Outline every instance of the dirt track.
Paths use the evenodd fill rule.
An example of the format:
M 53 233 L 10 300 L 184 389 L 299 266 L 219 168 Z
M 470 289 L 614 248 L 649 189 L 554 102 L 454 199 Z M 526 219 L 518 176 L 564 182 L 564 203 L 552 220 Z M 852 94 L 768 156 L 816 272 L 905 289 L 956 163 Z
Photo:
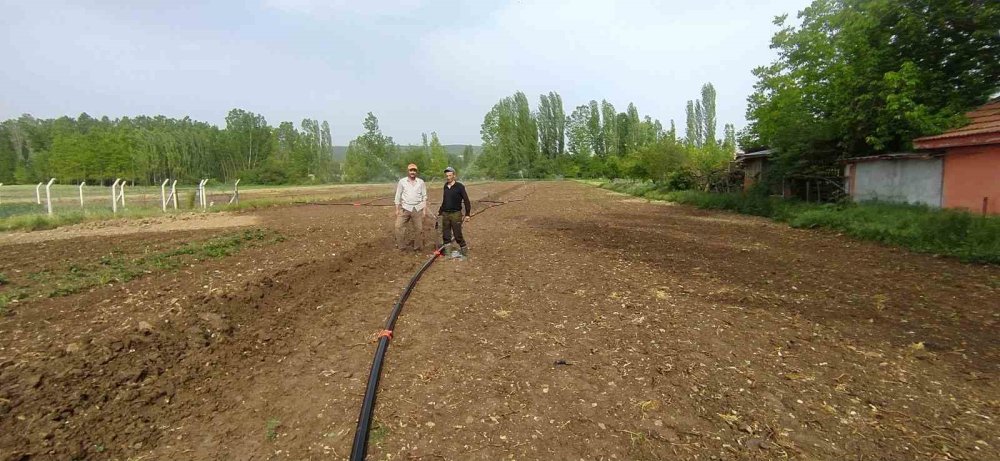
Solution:
M 530 198 L 481 213 L 467 228 L 473 258 L 435 263 L 417 287 L 398 324 L 383 377 L 369 459 L 867 459 L 1000 459 L 997 321 L 1000 270 L 905 252 L 821 232 L 796 230 L 761 219 L 638 201 L 573 182 L 489 184 L 470 190 L 474 198 Z M 395 251 L 391 242 L 391 208 L 306 205 L 257 211 L 261 225 L 282 234 L 284 241 L 76 295 L 19 303 L 0 323 L 0 459 L 344 459 L 348 453 L 373 349 L 367 338 L 379 328 L 399 292 L 426 256 Z M 138 255 L 226 229 L 104 236 L 0 246 L 0 271 L 16 283 L 29 283 L 13 270 L 85 261 L 110 250 Z

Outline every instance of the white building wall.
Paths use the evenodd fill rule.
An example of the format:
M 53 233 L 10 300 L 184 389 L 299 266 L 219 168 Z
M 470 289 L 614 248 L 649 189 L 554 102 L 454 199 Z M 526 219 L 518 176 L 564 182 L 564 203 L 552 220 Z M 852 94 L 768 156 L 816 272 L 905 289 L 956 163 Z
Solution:
M 940 207 L 942 198 L 942 173 L 943 163 L 941 157 L 932 159 L 909 159 L 869 161 L 855 163 L 853 187 L 851 195 L 855 201 L 867 201 L 871 200 L 928 205 L 934 207 Z

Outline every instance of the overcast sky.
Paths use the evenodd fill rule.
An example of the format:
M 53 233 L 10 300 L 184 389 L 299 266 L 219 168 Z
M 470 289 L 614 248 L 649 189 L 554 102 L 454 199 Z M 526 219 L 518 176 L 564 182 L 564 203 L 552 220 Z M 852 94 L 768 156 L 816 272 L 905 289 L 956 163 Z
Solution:
M 641 114 L 660 119 L 667 128 L 672 118 L 683 132 L 685 101 L 698 98 L 701 84 L 711 81 L 717 89 L 719 134 L 725 122 L 744 126 L 745 100 L 755 82 L 750 70 L 774 59 L 768 43 L 776 28 L 771 22 L 773 16 L 803 10 L 809 0 L 590 1 L 266 0 L 227 2 L 175 0 L 0 1 L 0 120 L 28 113 L 43 119 L 86 112 L 93 116 L 151 115 L 186 116 L 224 126 L 224 116 L 234 106 L 263 114 L 270 124 L 312 118 L 330 121 L 335 144 L 342 145 L 360 133 L 363 116 L 371 110 L 379 118 L 382 130 L 402 144 L 419 142 L 421 132 L 437 131 L 445 144 L 479 144 L 483 116 L 497 100 L 521 89 L 537 107 L 539 93 L 560 92 L 567 113 L 591 99 L 607 99 L 621 112 L 633 101 Z

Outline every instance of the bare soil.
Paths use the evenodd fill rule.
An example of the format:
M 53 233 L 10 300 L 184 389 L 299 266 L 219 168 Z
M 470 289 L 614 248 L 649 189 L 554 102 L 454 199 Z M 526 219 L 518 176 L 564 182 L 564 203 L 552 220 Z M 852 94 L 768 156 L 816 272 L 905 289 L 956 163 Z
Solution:
M 469 188 L 477 207 L 520 198 L 477 215 L 466 227 L 471 259 L 436 261 L 419 283 L 397 324 L 379 394 L 368 459 L 741 459 L 1000 460 L 1000 360 L 997 333 L 1000 267 L 964 264 L 854 240 L 833 233 L 793 229 L 763 219 L 644 202 L 572 182 L 486 183 Z M 391 206 L 309 205 L 277 207 L 238 215 L 284 237 L 275 243 L 63 297 L 22 299 L 0 318 L 0 460 L 49 459 L 345 459 L 349 451 L 374 347 L 370 341 L 412 274 L 430 255 L 393 249 Z M 90 261 L 109 251 L 136 256 L 232 231 L 223 227 L 108 235 L 90 234 L 32 243 L 0 242 L 0 293 L 32 281 L 24 274 Z

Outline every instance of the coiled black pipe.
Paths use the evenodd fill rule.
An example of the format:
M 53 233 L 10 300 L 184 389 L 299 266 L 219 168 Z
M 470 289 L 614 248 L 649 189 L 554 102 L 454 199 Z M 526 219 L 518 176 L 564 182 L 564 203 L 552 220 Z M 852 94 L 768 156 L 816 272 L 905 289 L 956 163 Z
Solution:
M 445 246 L 441 245 L 434 253 L 413 276 L 395 305 L 386 323 L 385 329 L 379 335 L 377 347 L 370 373 L 354 439 L 350 460 L 355 461 L 363 461 L 367 453 L 368 440 L 382 367 L 395 324 L 404 304 L 421 276 L 442 253 Z

